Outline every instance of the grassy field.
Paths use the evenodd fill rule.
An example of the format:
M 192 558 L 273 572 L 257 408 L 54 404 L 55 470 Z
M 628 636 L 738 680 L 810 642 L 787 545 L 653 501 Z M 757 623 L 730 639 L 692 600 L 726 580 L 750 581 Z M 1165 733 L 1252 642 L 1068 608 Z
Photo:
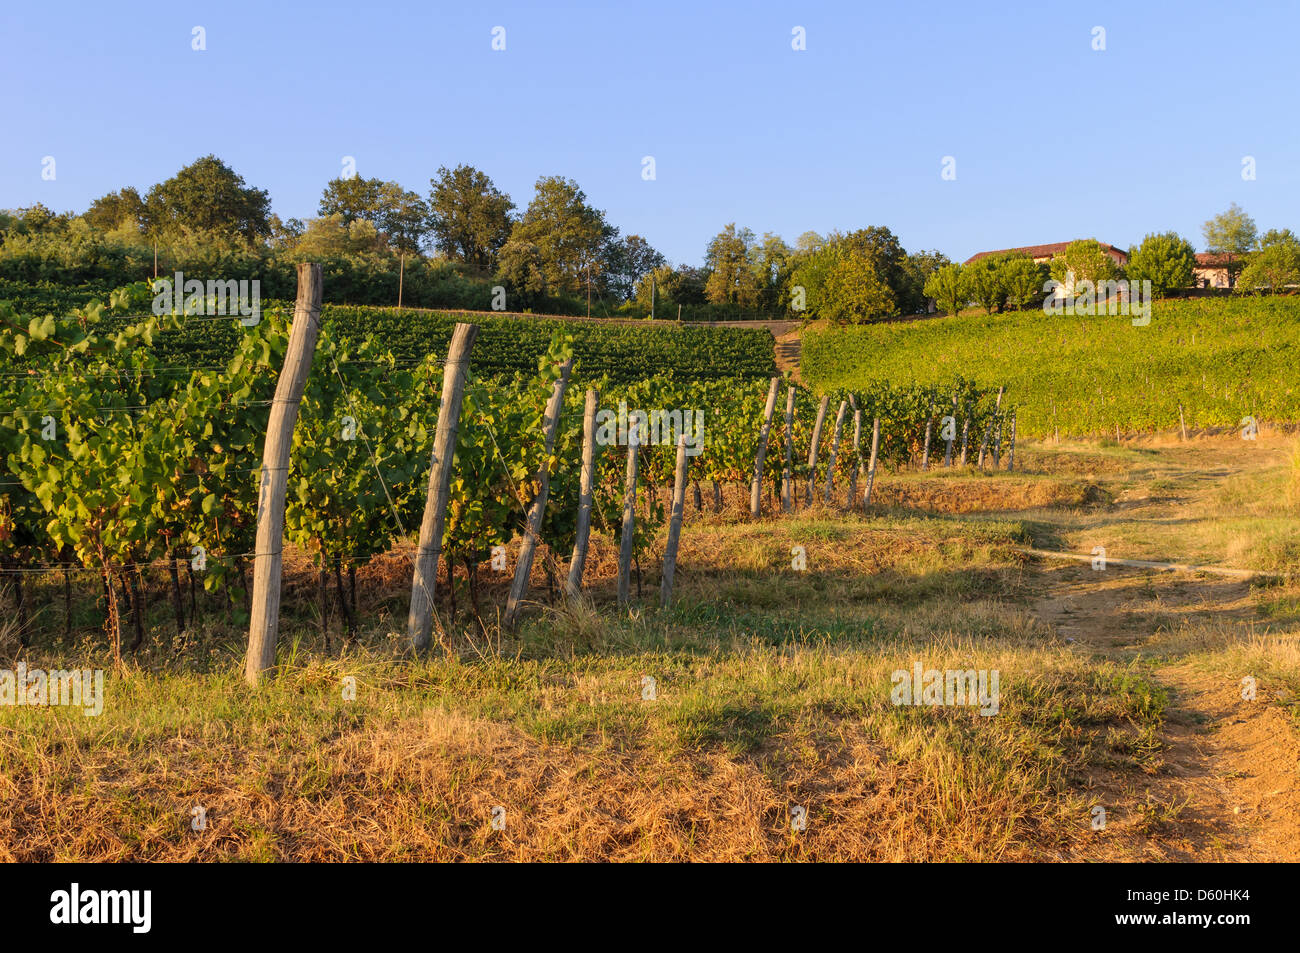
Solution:
M 1245 415 L 1271 421 L 1300 420 L 1300 297 L 1154 301 L 1150 324 L 1135 327 L 1127 316 L 1046 316 L 1040 309 L 996 315 L 973 314 L 857 327 L 808 329 L 802 338 L 801 370 L 804 381 L 816 390 L 863 386 L 875 382 L 938 384 L 959 374 L 987 385 L 1007 385 L 1008 399 L 1017 406 L 1020 433 L 1033 436 L 1070 436 L 1167 431 L 1178 429 L 1180 404 L 1188 428 L 1237 428 Z
M 395 551 L 361 570 L 361 636 L 346 648 L 320 642 L 313 578 L 304 559 L 289 558 L 279 675 L 256 692 L 241 683 L 242 610 L 210 598 L 197 627 L 175 634 L 158 570 L 148 640 L 138 655 L 108 676 L 104 713 L 91 719 L 70 708 L 0 708 L 0 858 L 183 860 L 719 860 L 1300 859 L 1300 707 L 1300 586 L 1291 575 L 1300 543 L 1292 440 L 1266 431 L 1255 444 L 1223 437 L 1181 443 L 1027 444 L 1017 474 L 950 471 L 884 473 L 869 514 L 822 506 L 750 523 L 735 487 L 722 513 L 690 511 L 682 537 L 676 606 L 657 609 L 658 574 L 647 562 L 630 613 L 613 608 L 614 549 L 606 536 L 595 539 L 588 600 L 551 602 L 539 560 L 533 591 L 538 603 L 513 635 L 496 625 L 507 576 L 498 572 L 472 603 L 462 590 L 455 619 L 444 605 L 442 652 L 412 660 L 402 639 L 410 550 Z M 19 650 L 11 615 L 0 666 L 107 666 L 92 589 L 79 590 L 72 643 L 62 638 L 61 582 L 29 591 L 37 633 L 31 648 Z M 999 671 L 1001 700 L 991 717 L 973 707 L 894 705 L 891 674 L 915 666 Z M 1102 544 L 1112 558 L 1182 559 L 1278 574 L 1246 580 L 1035 560 L 1023 551 L 1035 547 L 1086 553 Z M 1257 701 L 1239 698 L 1243 676 L 1258 679 Z M 807 552 L 806 571 L 791 566 L 794 546 Z M 1093 830 L 1097 806 L 1106 810 L 1106 828 Z

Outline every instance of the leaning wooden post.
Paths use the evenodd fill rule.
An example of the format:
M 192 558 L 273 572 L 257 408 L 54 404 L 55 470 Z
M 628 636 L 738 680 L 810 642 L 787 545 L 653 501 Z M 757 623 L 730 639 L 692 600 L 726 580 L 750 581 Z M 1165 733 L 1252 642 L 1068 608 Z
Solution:
M 880 419 L 876 417 L 873 424 L 872 444 L 863 501 L 864 510 L 870 504 L 877 464 L 880 432 Z
M 1182 403 L 1179 406 L 1179 412 L 1181 436 L 1182 441 L 1187 441 L 1187 433 L 1184 414 L 1184 409 Z
M 322 270 L 319 264 L 302 263 L 297 266 L 297 296 L 286 356 L 277 384 L 270 412 L 263 454 L 258 508 L 251 611 L 245 675 L 248 684 L 257 685 L 262 674 L 274 666 L 278 631 L 286 486 L 293 432 L 301 398 L 310 369 L 319 333 L 319 319 L 322 297 Z
M 996 403 L 995 411 L 996 429 L 995 440 L 993 448 L 993 468 L 998 469 L 1000 465 L 1002 442 L 1003 419 L 1001 409 L 1004 386 L 1000 386 Z
M 1015 409 L 1011 413 L 1010 428 L 1010 445 L 1007 471 L 1010 472 L 1014 470 L 1015 451 L 1016 441 L 1016 421 L 1017 417 Z
M 811 440 L 808 463 L 809 472 L 806 499 L 808 505 L 812 504 L 814 497 L 818 452 L 821 435 L 830 399 L 829 395 L 824 395 L 819 405 Z
M 933 390 L 931 390 L 927 412 L 921 468 L 922 472 L 928 471 L 929 456 L 933 422 L 934 400 Z
M 763 468 L 780 379 L 774 376 L 770 382 L 756 454 L 754 474 L 751 489 L 750 509 L 751 517 L 756 518 L 760 516 Z
M 566 593 L 571 598 L 576 597 L 581 589 L 589 538 L 593 498 L 595 451 L 595 435 L 599 398 L 598 392 L 595 388 L 587 390 L 584 411 L 582 460 L 579 504 L 574 549 L 566 585 Z M 697 487 L 697 509 L 699 504 Z
M 629 425 L 628 440 L 628 453 L 625 482 L 625 497 L 623 510 L 617 588 L 617 598 L 619 607 L 626 606 L 629 600 L 631 568 L 635 527 L 635 505 L 638 463 L 639 419 L 634 416 Z
M 792 462 L 793 440 L 793 423 L 796 387 L 792 384 L 788 386 L 784 421 L 785 425 L 784 460 L 782 483 L 782 503 L 783 511 L 787 512 L 791 511 L 793 486 L 791 468 Z
M 952 468 L 953 448 L 955 438 L 958 398 L 954 393 L 953 400 L 952 426 L 948 430 L 949 436 L 945 438 L 946 442 L 946 446 L 944 464 L 944 468 Z
M 671 514 L 664 558 L 661 585 L 661 606 L 666 607 L 670 605 L 683 513 L 688 461 L 685 434 L 680 434 L 678 440 Z M 770 411 L 775 403 L 775 378 L 768 406 Z
M 855 395 L 851 394 L 849 398 L 854 415 L 853 456 L 854 465 L 851 469 L 850 480 L 850 486 L 846 506 L 851 509 L 856 498 L 860 475 L 862 471 L 862 463 L 860 453 L 860 443 L 862 412 L 857 403 Z
M 833 479 L 841 436 L 842 427 L 848 404 L 847 400 L 842 400 L 837 412 L 830 454 L 828 459 L 824 499 L 827 504 L 831 503 L 833 488 Z
M 428 489 L 414 565 L 412 589 L 407 628 L 413 646 L 417 651 L 427 649 L 431 643 L 438 563 L 441 552 L 452 466 L 456 445 L 462 401 L 470 351 L 479 329 L 476 324 L 457 323 L 453 332 L 444 369 L 440 407 L 437 422 Z
M 968 453 L 968 442 L 970 422 L 970 416 L 966 415 L 963 421 L 962 438 L 961 442 L 960 461 L 959 466 L 964 467 L 967 465 Z
M 566 390 L 573 361 L 571 355 L 560 367 L 560 377 L 555 383 L 545 411 L 544 457 L 535 477 L 539 490 L 528 511 L 525 531 L 515 573 L 508 596 L 503 622 L 507 629 L 513 628 L 527 590 L 538 539 L 549 494 L 549 460 L 554 450 Z

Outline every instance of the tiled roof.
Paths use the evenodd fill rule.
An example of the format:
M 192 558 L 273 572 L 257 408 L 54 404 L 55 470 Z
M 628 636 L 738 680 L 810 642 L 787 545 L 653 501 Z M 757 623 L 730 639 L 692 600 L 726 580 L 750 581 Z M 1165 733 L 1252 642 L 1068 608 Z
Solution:
M 965 263 L 968 264 L 988 256 L 1009 253 L 1023 254 L 1033 258 L 1052 257 L 1064 251 L 1071 242 L 1059 242 L 1053 243 L 981 252 L 970 257 Z M 1100 243 L 1101 249 L 1105 252 L 1114 252 L 1127 261 L 1127 253 L 1121 249 L 1105 243 Z

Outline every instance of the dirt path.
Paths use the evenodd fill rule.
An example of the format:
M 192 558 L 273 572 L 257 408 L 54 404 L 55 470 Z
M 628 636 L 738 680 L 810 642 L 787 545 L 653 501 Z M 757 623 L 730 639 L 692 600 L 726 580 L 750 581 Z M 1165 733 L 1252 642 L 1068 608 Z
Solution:
M 1258 621 L 1258 602 L 1249 580 L 1108 565 L 1102 572 L 1078 563 L 1062 565 L 1043 562 L 1033 611 L 1068 644 L 1103 661 L 1149 666 L 1150 677 L 1168 692 L 1169 704 L 1148 775 L 1096 777 L 1092 796 L 1108 809 L 1106 832 L 1081 859 L 1300 861 L 1300 734 L 1272 692 L 1261 686 L 1254 702 L 1242 698 L 1241 678 L 1251 673 L 1224 666 L 1222 658 L 1205 652 L 1207 631 L 1228 645 Z

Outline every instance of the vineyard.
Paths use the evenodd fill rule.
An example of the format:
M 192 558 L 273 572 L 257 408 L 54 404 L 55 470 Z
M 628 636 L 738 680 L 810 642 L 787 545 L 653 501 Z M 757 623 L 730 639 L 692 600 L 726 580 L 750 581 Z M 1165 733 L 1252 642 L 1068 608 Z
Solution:
M 821 330 L 804 334 L 801 362 L 804 379 L 814 389 L 870 386 L 878 380 L 933 385 L 957 373 L 1004 384 L 1019 404 L 1021 432 L 1028 436 L 1071 436 L 1168 431 L 1180 426 L 1180 409 L 1187 428 L 1237 428 L 1244 417 L 1277 422 L 1300 420 L 1300 301 L 1287 297 L 1155 301 L 1149 326 L 1134 326 L 1128 316 L 1047 316 L 1040 311 L 938 318 L 924 321 Z
M 727 495 L 751 499 L 752 513 L 830 504 L 848 509 L 869 505 L 876 465 L 956 466 L 990 460 L 1014 466 L 1015 415 L 1010 403 L 960 377 L 934 388 L 877 386 L 816 396 L 801 387 L 745 372 L 743 336 L 706 337 L 707 329 L 617 329 L 623 355 L 613 362 L 600 348 L 611 339 L 583 325 L 537 323 L 524 342 L 487 322 L 473 346 L 455 436 L 439 549 L 445 573 L 463 568 L 472 594 L 482 565 L 524 534 L 538 499 L 544 500 L 534 534 L 546 553 L 539 567 L 552 583 L 577 543 L 589 391 L 597 394 L 607 438 L 595 449 L 590 524 L 616 542 L 640 568 L 668 518 L 676 481 L 679 434 L 691 444 L 687 473 L 693 512 L 719 509 Z M 142 646 L 150 585 L 170 599 L 178 633 L 188 624 L 183 578 L 199 583 L 210 592 L 243 591 L 248 606 L 268 422 L 290 337 L 288 308 L 270 306 L 251 327 L 228 317 L 148 314 L 148 289 L 137 284 L 61 316 L 24 314 L 0 303 L 0 409 L 0 553 L 26 639 L 30 636 L 26 581 L 34 574 L 62 578 L 64 636 L 71 635 L 73 587 L 101 596 L 113 656 Z M 284 538 L 314 564 L 323 636 L 327 601 L 337 602 L 347 639 L 356 629 L 356 569 L 409 540 L 422 521 L 446 373 L 441 321 L 388 313 L 326 307 L 299 406 L 285 483 Z M 638 462 L 629 499 L 629 443 Z M 547 404 L 561 398 L 558 421 L 548 422 Z M 753 487 L 756 461 L 767 454 L 760 485 Z M 629 418 L 646 437 L 629 439 Z

